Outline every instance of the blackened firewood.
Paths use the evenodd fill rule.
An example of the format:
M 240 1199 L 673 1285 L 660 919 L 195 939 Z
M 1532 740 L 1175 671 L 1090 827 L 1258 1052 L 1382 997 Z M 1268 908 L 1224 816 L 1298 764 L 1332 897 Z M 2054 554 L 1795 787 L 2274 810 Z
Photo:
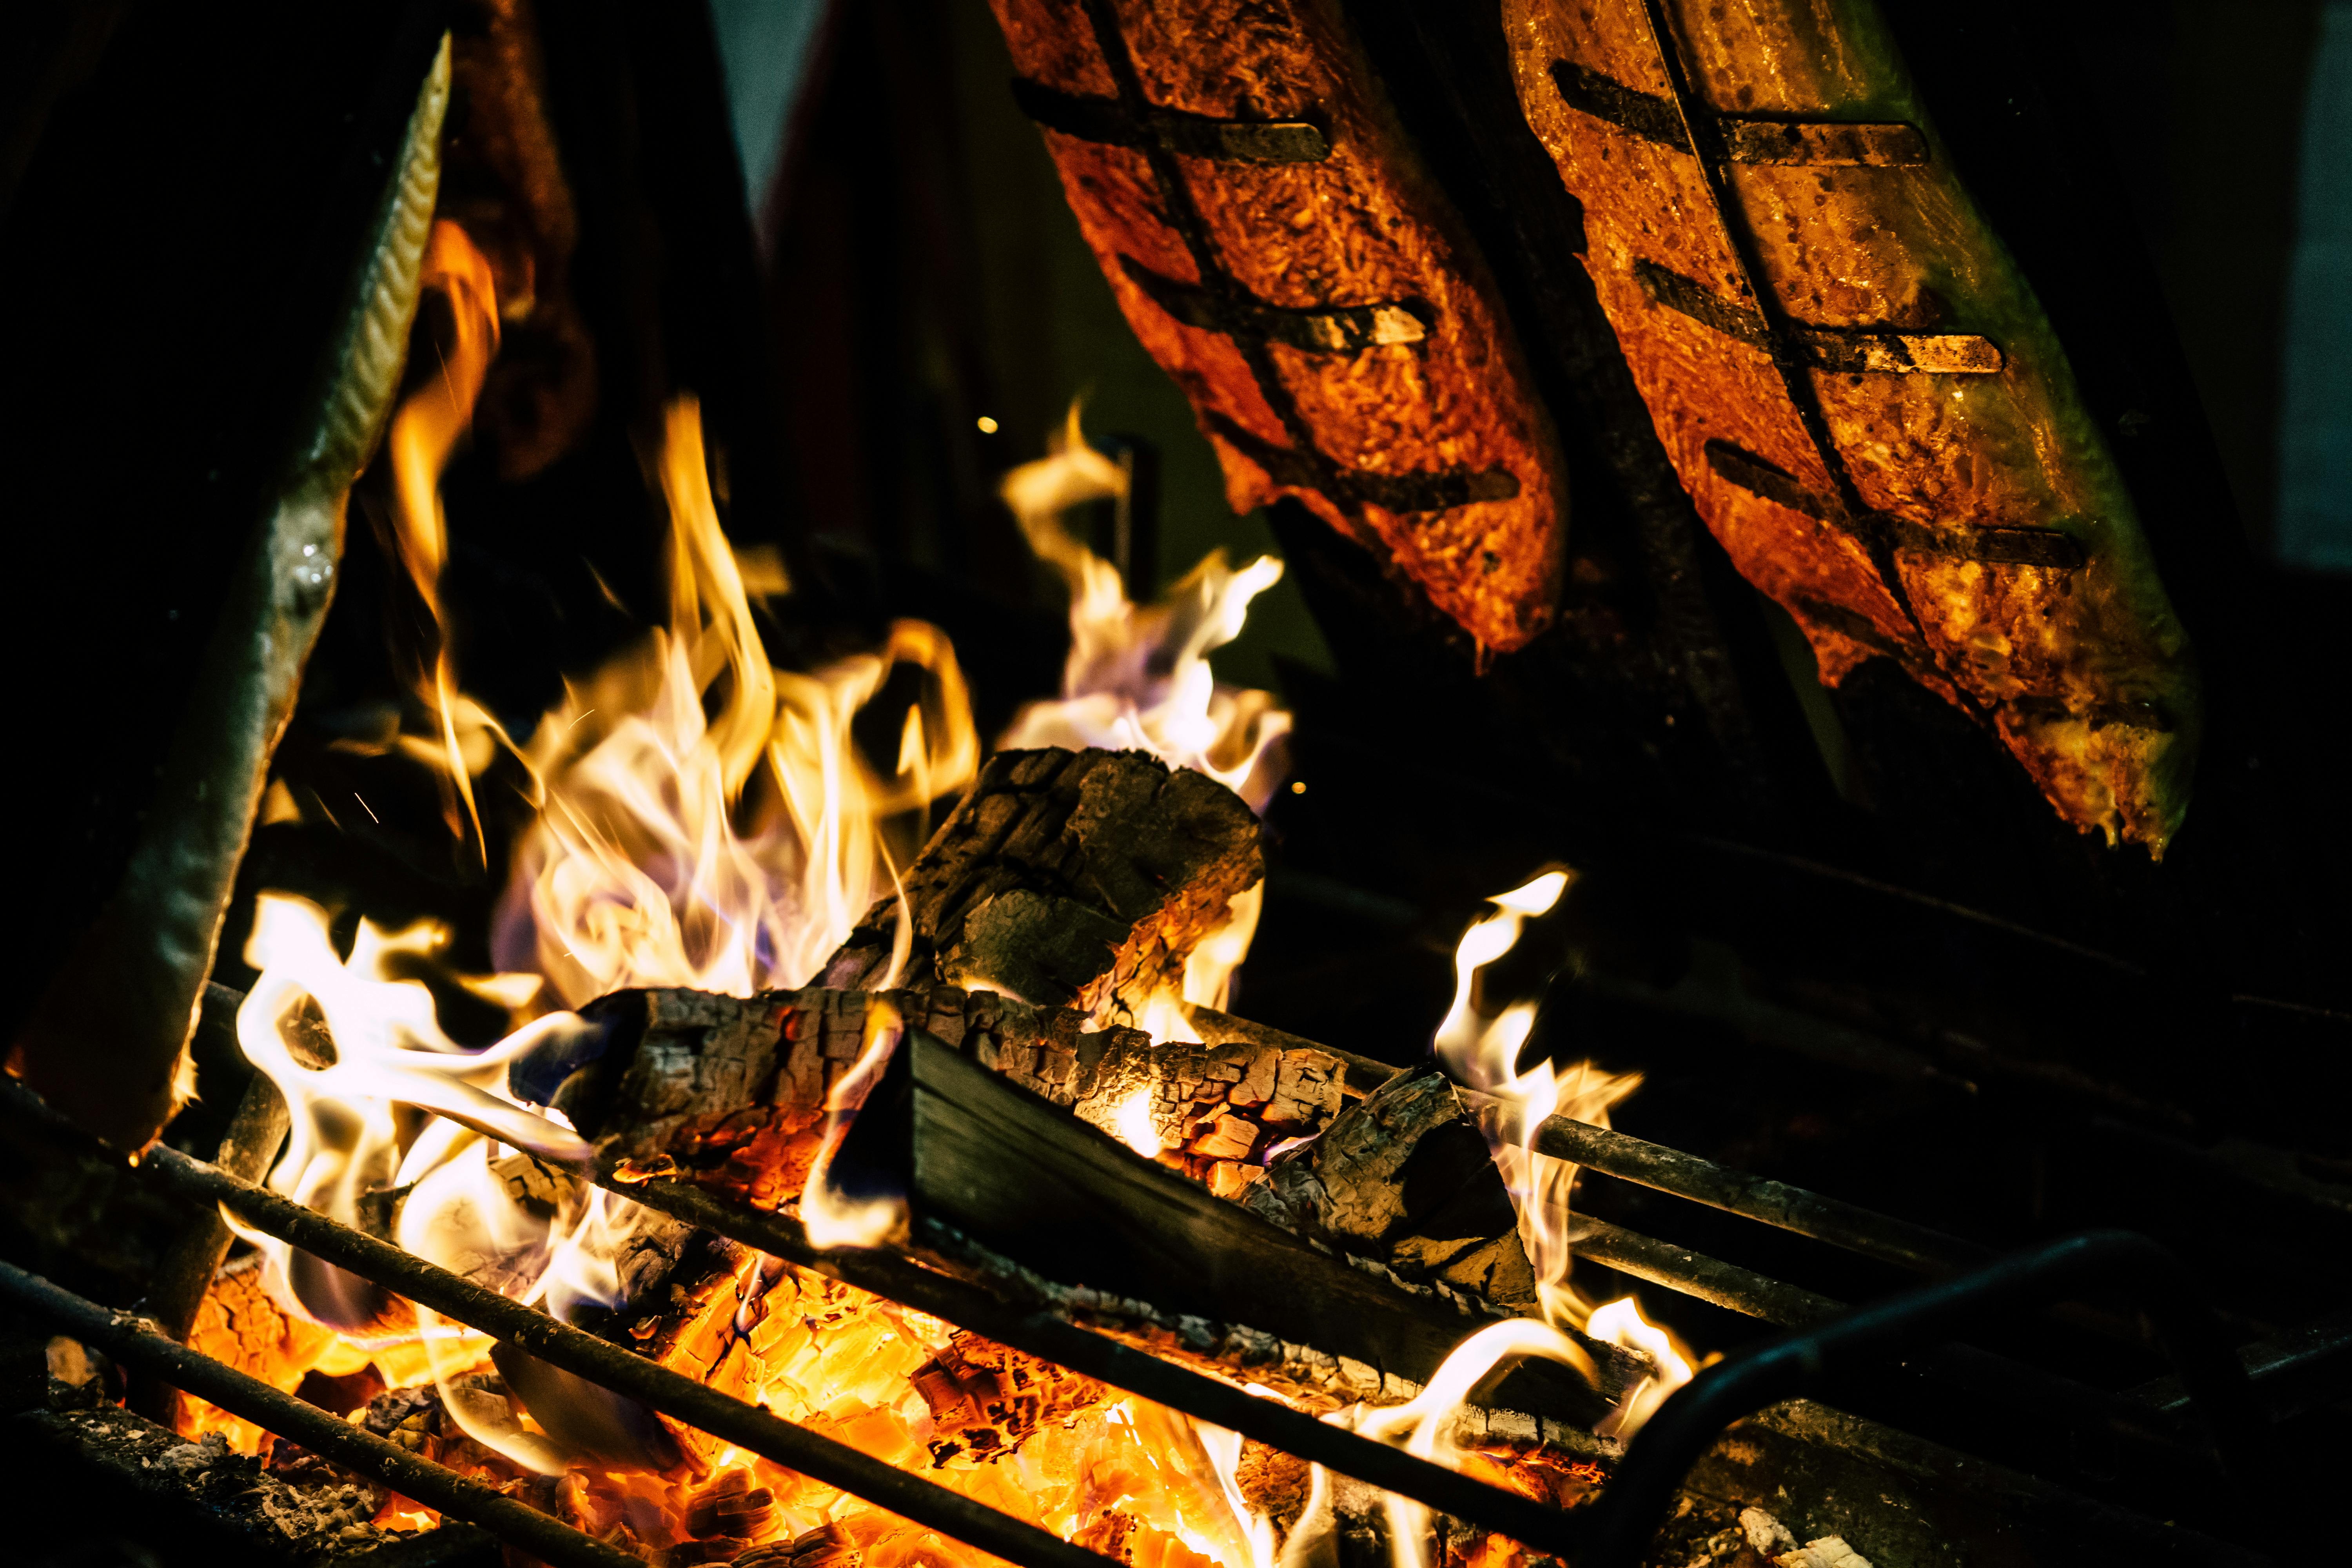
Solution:
M 816 1150 L 826 1093 L 861 1052 L 873 998 L 992 1071 L 1104 1129 L 1139 1102 L 1157 1142 L 1192 1174 L 1240 1187 L 1244 1164 L 1279 1141 L 1318 1133 L 1340 1110 L 1344 1064 L 1334 1054 L 1306 1045 L 1155 1043 L 1140 1031 L 1118 1027 L 1091 1030 L 1078 1011 L 1034 1007 L 1011 997 L 942 985 L 876 994 L 814 988 L 744 999 L 679 991 L 625 992 L 593 1005 L 613 1044 L 551 1094 L 607 1154 L 644 1162 L 668 1157 L 688 1173 L 769 1205 L 796 1195 Z
M 908 872 L 903 889 L 913 942 L 905 979 L 987 987 L 1035 1004 L 1131 1017 L 1161 985 L 1180 985 L 1184 961 L 1201 939 L 1224 923 L 1229 900 L 1260 879 L 1263 868 L 1256 819 L 1235 794 L 1201 773 L 1171 769 L 1142 752 L 1045 750 L 1001 752 L 988 762 L 972 788 Z M 870 910 L 824 972 L 826 985 L 867 989 L 887 974 L 900 919 L 896 895 Z

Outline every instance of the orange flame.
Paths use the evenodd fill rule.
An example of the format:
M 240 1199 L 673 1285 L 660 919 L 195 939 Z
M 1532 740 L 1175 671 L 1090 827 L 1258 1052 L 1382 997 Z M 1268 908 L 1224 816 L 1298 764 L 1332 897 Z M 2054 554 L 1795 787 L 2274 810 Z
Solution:
M 904 1199 L 894 1196 L 859 1199 L 844 1193 L 833 1176 L 832 1164 L 848 1128 L 882 1076 L 906 1031 L 897 1006 L 877 995 L 866 1004 L 861 1056 L 827 1094 L 826 1124 L 819 1152 L 812 1163 L 801 1199 L 801 1215 L 811 1244 L 823 1248 L 878 1246 L 905 1237 L 908 1215 Z
M 736 558 L 719 528 L 705 468 L 698 407 L 688 399 L 671 408 L 661 473 L 671 512 L 670 625 L 581 685 L 541 722 L 526 752 L 545 793 L 541 815 L 520 846 L 499 917 L 496 950 L 502 964 L 541 973 L 571 1006 L 627 986 L 684 986 L 740 995 L 806 984 L 894 878 L 893 868 L 927 836 L 930 804 L 970 783 L 980 755 L 963 679 L 947 638 L 921 622 L 898 622 L 882 648 L 808 675 L 774 670 L 761 647 Z M 907 710 L 896 764 L 887 773 L 872 767 L 853 744 L 850 726 L 901 666 L 919 673 L 923 692 Z
M 493 268 L 457 224 L 445 219 L 433 223 L 422 264 L 421 289 L 438 292 L 450 307 L 451 338 L 438 368 L 394 413 L 386 440 L 394 489 L 392 543 L 432 623 L 429 645 L 410 674 L 410 687 L 436 723 L 438 747 L 405 747 L 433 766 L 443 789 L 445 813 L 453 834 L 462 837 L 469 823 L 478 847 L 484 842 L 471 777 L 488 764 L 492 737 L 505 738 L 485 710 L 458 695 L 440 593 L 440 580 L 447 557 L 446 521 L 438 490 L 439 479 L 459 438 L 467 431 L 500 337 Z

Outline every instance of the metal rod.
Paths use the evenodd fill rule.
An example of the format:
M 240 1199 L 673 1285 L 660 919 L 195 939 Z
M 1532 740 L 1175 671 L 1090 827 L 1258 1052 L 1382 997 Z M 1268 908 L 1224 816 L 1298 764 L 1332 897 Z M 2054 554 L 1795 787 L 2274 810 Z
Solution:
M 557 1568 L 644 1568 L 638 1558 L 598 1541 L 500 1493 L 177 1342 L 135 1317 L 105 1307 L 0 1261 L 0 1292 L 85 1343 L 100 1348 L 121 1362 L 141 1367 L 187 1391 L 455 1519 L 473 1523 Z
M 1538 1152 L 1624 1180 L 1821 1241 L 1899 1267 L 1928 1273 L 1950 1273 L 1979 1266 L 1996 1255 L 1991 1248 L 1853 1205 L 1724 1166 L 1682 1152 L 1557 1115 L 1541 1123 L 1534 1142 Z
M 656 1411 L 1024 1568 L 1104 1568 L 1111 1561 L 1029 1523 L 775 1416 L 478 1285 L 162 1144 L 149 1151 L 144 1166 L 191 1200 L 224 1205 L 252 1226 L 561 1368 L 644 1403 Z
M 1580 1215 L 1570 1221 L 1570 1244 L 1576 1256 L 1741 1314 L 1785 1326 L 1801 1326 L 1829 1319 L 1846 1310 L 1843 1302 L 1686 1248 Z
M 1943 1409 L 2032 1409 L 2042 1421 L 2103 1434 L 2134 1451 L 2179 1453 L 2182 1446 L 2175 1412 L 2129 1394 L 2116 1394 L 1966 1343 L 1952 1342 L 1928 1348 L 1907 1361 L 1902 1372 Z M 1571 1221 L 1570 1243 L 1577 1256 L 1719 1307 L 1785 1327 L 1801 1329 L 1830 1321 L 1854 1310 L 1845 1303 L 1689 1249 L 1580 1215 Z
M 1978 1322 L 2089 1289 L 2125 1291 L 2152 1320 L 2258 1530 L 2283 1532 L 2301 1522 L 2269 1457 L 2268 1435 L 2242 1367 L 2226 1348 L 2189 1276 L 2177 1259 L 2143 1236 L 2108 1230 L 2068 1237 L 1953 1279 L 1922 1286 L 1836 1319 L 1742 1351 L 1705 1371 L 1669 1397 L 1642 1431 L 1591 1514 L 1594 1536 L 1578 1568 L 1629 1568 L 1639 1561 L 1689 1468 L 1733 1420 L 1788 1398 L 1840 1392 Z
M 797 1263 L 1166 1406 L 1238 1433 L 1556 1555 L 1571 1555 L 1581 1533 L 1573 1516 L 1469 1478 L 1086 1330 L 1052 1314 L 1009 1304 L 981 1288 L 925 1268 L 900 1255 L 877 1249 L 817 1249 L 798 1222 L 782 1215 L 743 1208 L 688 1184 L 666 1180 L 623 1184 L 605 1175 L 599 1184 L 633 1201 L 759 1250 Z

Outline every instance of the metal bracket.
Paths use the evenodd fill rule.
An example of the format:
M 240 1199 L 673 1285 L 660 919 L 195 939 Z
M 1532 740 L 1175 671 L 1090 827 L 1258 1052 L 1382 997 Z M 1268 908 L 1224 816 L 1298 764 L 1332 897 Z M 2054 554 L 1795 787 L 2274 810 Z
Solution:
M 1397 514 L 1441 510 L 1476 502 L 1515 499 L 1520 492 L 1519 480 L 1502 467 L 1477 471 L 1461 468 L 1393 475 L 1340 467 L 1265 440 L 1213 409 L 1204 416 L 1212 433 L 1244 453 L 1280 486 L 1319 489 L 1336 500 L 1366 502 Z
M 1843 122 L 1726 116 L 1720 118 L 1727 155 L 1738 163 L 1769 165 L 1914 167 L 1930 163 L 1927 142 L 1916 128 L 1906 123 Z M 1637 90 L 1573 62 L 1555 59 L 1549 69 L 1558 92 L 1570 107 L 1624 132 L 1686 153 L 1692 147 L 1674 102 Z
M 2125 1297 L 2144 1311 L 2201 1417 L 2226 1473 L 2247 1504 L 2245 1517 L 2264 1534 L 2292 1535 L 2303 1520 L 2291 1487 L 2270 1460 L 2271 1438 L 2244 1369 L 2229 1349 L 2187 1269 L 2171 1254 L 2142 1235 L 2113 1230 L 2079 1233 L 1739 1352 L 1706 1370 L 1669 1397 L 1642 1430 L 1586 1519 L 1591 1534 L 1576 1568 L 1634 1568 L 1691 1467 L 1732 1422 L 1769 1405 L 1798 1397 L 1825 1396 L 1975 1324 L 2091 1291 Z
M 1328 157 L 1331 147 L 1324 130 L 1307 121 L 1264 121 L 1223 120 L 1150 106 L 1136 113 L 1120 100 L 1072 94 L 1017 77 L 1011 85 L 1016 103 L 1028 118 L 1044 127 L 1087 142 L 1126 147 L 1157 147 L 1183 155 L 1225 161 L 1285 163 L 1320 162 Z
M 1972 334 L 1912 332 L 1887 327 L 1827 327 L 1790 321 L 1789 338 L 1799 365 L 1839 374 L 1993 374 L 2004 366 L 2002 353 L 1990 339 Z M 1635 258 L 1631 271 L 1652 301 L 1769 353 L 1778 351 L 1773 332 L 1761 313 L 1724 300 L 1696 280 L 1646 258 Z
M 1220 292 L 1168 278 L 1123 255 L 1119 261 L 1128 277 L 1160 308 L 1184 325 L 1233 336 L 1251 335 L 1305 352 L 1351 354 L 1374 346 L 1424 341 L 1431 308 L 1419 300 L 1319 308 L 1277 307 L 1237 289 Z
M 1831 497 L 1813 491 L 1777 465 L 1727 440 L 1710 437 L 1703 447 L 1708 466 L 1717 475 L 1739 489 L 1856 535 L 1866 542 L 1882 540 L 1891 548 L 2001 564 L 2024 564 L 2061 571 L 2079 569 L 2087 556 L 2080 542 L 2052 529 L 1958 524 L 1937 530 L 1884 511 L 1850 512 Z

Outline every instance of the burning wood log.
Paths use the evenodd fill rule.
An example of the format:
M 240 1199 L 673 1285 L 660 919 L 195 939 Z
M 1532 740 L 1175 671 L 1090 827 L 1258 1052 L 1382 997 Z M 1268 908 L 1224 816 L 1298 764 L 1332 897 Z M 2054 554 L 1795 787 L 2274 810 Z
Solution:
M 677 991 L 625 992 L 591 1009 L 603 1032 L 593 1060 L 558 1059 L 518 1068 L 517 1091 L 564 1110 L 604 1151 L 650 1167 L 659 1161 L 765 1207 L 796 1196 L 816 1151 L 827 1095 L 864 1048 L 869 1007 L 878 998 L 909 1024 L 969 1054 L 974 1061 L 1097 1127 L 1152 1142 L 1206 1180 L 1237 1183 L 1242 1177 L 1217 1173 L 1280 1140 L 1318 1133 L 1340 1109 L 1343 1063 L 1328 1051 L 1236 1042 L 1221 1045 L 1156 1044 L 1140 1031 L 1116 1026 L 1089 1032 L 1080 1012 L 1034 1007 L 1007 996 L 943 986 L 874 994 L 819 987 L 741 999 Z
M 1214 0 L 1171 10 L 1114 0 L 995 0 L 1018 72 L 1015 97 L 1044 133 L 1081 227 L 1139 340 L 1185 391 L 1224 468 L 1229 500 L 1239 513 L 1294 495 L 1347 536 L 1378 552 L 1489 650 L 1518 648 L 1549 624 L 1559 586 L 1566 514 L 1565 468 L 1486 268 L 1450 205 L 1424 173 L 1339 6 L 1325 0 Z
M 1233 792 L 1197 772 L 1174 770 L 1143 752 L 1047 749 L 998 753 L 905 876 L 903 898 L 914 943 L 903 972 L 909 979 L 985 985 L 1036 1005 L 1135 1016 L 1156 991 L 1181 987 L 1184 961 L 1199 941 L 1225 923 L 1227 903 L 1263 876 L 1256 818 Z M 827 985 L 868 989 L 890 971 L 898 930 L 899 900 L 877 902 L 824 972 Z
M 254 535 L 206 651 L 140 839 L 119 889 L 52 981 L 13 1045 L 8 1068 L 89 1130 L 124 1150 L 145 1146 L 192 1089 L 186 1050 L 243 851 L 258 810 L 270 759 L 292 712 L 303 668 L 332 598 L 350 488 L 376 442 L 401 375 L 425 241 L 440 179 L 439 132 L 450 93 L 450 58 L 446 42 L 426 77 L 356 269 L 341 330 L 268 511 Z

